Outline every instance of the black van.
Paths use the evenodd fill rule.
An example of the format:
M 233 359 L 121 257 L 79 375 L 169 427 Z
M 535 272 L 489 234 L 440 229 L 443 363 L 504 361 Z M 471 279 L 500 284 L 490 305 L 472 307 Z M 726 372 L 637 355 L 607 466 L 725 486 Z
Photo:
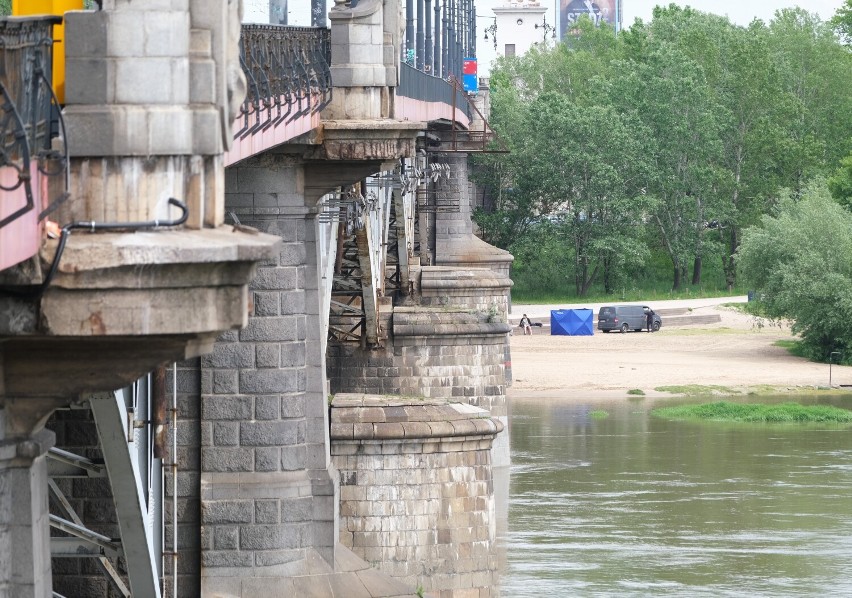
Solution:
M 647 328 L 647 312 L 651 309 L 647 306 L 635 305 L 618 305 L 614 306 L 604 306 L 599 309 L 598 316 L 598 322 L 597 329 L 605 332 L 609 332 L 614 330 L 618 330 L 625 333 L 631 330 L 640 331 Z M 662 324 L 661 318 L 654 312 L 652 323 L 652 331 L 658 331 Z

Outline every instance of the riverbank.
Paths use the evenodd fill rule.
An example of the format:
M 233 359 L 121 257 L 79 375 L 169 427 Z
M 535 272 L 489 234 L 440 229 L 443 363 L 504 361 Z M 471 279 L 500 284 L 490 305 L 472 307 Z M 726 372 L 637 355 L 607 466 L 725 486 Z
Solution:
M 721 321 L 715 324 L 679 327 L 665 327 L 657 333 L 604 334 L 596 331 L 593 336 L 551 336 L 536 327 L 532 336 L 523 336 L 516 327 L 511 342 L 513 384 L 508 391 L 512 399 L 544 397 L 560 398 L 629 397 L 628 391 L 650 397 L 673 395 L 655 388 L 692 385 L 720 387 L 716 394 L 775 393 L 797 393 L 829 388 L 829 365 L 815 363 L 790 355 L 785 349 L 774 345 L 778 340 L 794 340 L 788 325 L 779 326 L 728 307 L 723 303 L 742 302 L 745 297 L 652 303 L 652 308 L 689 307 L 696 314 L 719 314 Z M 527 313 L 535 321 L 549 321 L 550 309 L 560 307 L 515 305 L 510 322 Z M 852 367 L 834 365 L 831 369 L 831 386 L 852 385 Z M 597 311 L 597 306 L 570 305 L 566 307 L 589 307 Z

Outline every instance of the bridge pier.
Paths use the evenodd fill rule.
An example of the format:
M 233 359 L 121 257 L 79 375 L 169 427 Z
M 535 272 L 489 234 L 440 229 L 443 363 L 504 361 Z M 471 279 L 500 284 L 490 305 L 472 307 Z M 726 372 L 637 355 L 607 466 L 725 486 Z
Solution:
M 44 422 L 55 407 L 63 401 L 49 399 L 18 401 L 6 397 L 0 412 L 0 505 L 0 594 L 28 598 L 49 598 L 52 594 L 46 455 L 56 440 L 53 432 L 44 429 Z
M 271 584 L 307 583 L 313 574 L 327 578 L 313 581 L 321 585 L 338 574 L 338 475 L 331 465 L 324 337 L 326 333 L 321 274 L 322 252 L 326 249 L 317 237 L 318 198 L 343 182 L 351 183 L 379 169 L 382 161 L 325 162 L 307 161 L 293 154 L 269 153 L 230 167 L 226 174 L 226 210 L 236 216 L 242 224 L 282 238 L 281 252 L 260 265 L 251 287 L 252 309 L 247 328 L 220 336 L 213 352 L 183 374 L 189 378 L 180 386 L 197 386 L 199 392 L 186 397 L 199 419 L 185 422 L 196 429 L 200 445 L 196 492 L 201 504 L 200 573 L 202 595 L 245 596 L 266 595 Z

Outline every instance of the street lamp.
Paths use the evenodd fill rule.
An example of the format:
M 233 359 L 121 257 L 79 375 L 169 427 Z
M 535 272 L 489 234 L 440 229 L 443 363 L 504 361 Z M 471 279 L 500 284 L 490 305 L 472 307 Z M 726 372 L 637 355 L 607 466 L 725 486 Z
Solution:
M 543 15 L 543 24 L 535 24 L 535 29 L 543 28 L 543 41 L 547 41 L 548 34 L 552 32 L 552 38 L 556 39 L 556 27 L 547 23 L 546 20 L 546 15 Z
M 484 38 L 485 40 L 489 40 L 489 34 L 490 32 L 493 39 L 493 44 L 495 51 L 497 48 L 497 41 L 496 32 L 497 30 L 496 17 L 482 17 L 485 18 L 491 18 L 495 21 L 491 25 L 483 29 L 485 33 Z

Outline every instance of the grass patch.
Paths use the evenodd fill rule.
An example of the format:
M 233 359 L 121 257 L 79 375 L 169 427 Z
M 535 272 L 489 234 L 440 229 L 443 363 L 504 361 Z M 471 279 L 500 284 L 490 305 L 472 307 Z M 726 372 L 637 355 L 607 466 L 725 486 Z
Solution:
M 810 360 L 810 357 L 805 347 L 802 342 L 798 340 L 782 339 L 773 343 L 774 346 L 777 346 L 785 349 L 792 355 Z
M 589 416 L 593 419 L 605 419 L 609 417 L 609 412 L 605 410 L 594 410 L 589 412 Z
M 852 424 L 852 411 L 831 406 L 821 405 L 806 406 L 796 403 L 787 403 L 770 405 L 764 404 L 740 404 L 721 401 L 697 405 L 685 405 L 652 410 L 652 415 L 669 419 L 702 420 L 725 422 L 768 423 L 829 423 Z
M 631 389 L 627 391 L 628 396 L 629 395 L 633 395 L 644 396 L 645 394 L 644 390 L 638 389 Z
M 728 387 L 717 385 L 696 385 L 684 385 L 664 386 L 656 387 L 654 391 L 693 396 L 704 396 L 716 394 L 733 395 L 740 394 L 739 391 Z

